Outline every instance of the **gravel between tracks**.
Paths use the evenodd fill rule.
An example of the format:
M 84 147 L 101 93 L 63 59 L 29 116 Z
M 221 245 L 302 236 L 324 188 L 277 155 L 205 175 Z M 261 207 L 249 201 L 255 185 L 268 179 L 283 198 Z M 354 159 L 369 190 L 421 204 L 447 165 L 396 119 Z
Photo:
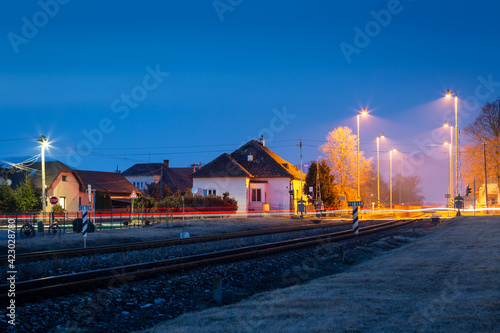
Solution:
M 342 273 L 318 279 L 309 283 L 258 295 L 246 301 L 224 307 L 184 315 L 157 327 L 149 332 L 368 332 L 498 332 L 500 317 L 500 219 L 496 217 L 463 217 L 453 219 L 437 227 L 435 232 L 404 247 L 385 254 Z
M 363 237 L 357 251 L 345 251 L 345 263 L 341 263 L 337 250 L 337 244 L 329 244 L 246 261 L 207 267 L 153 278 L 139 282 L 117 281 L 112 288 L 80 293 L 24 305 L 17 308 L 18 324 L 15 331 L 24 332 L 124 332 L 145 329 L 166 320 L 175 318 L 184 313 L 218 306 L 212 299 L 211 285 L 213 276 L 218 275 L 222 277 L 224 293 L 224 304 L 234 303 L 260 292 L 285 287 L 340 272 L 353 265 L 410 242 L 426 233 L 431 226 L 429 222 L 417 222 L 417 224 L 382 233 Z
M 30 262 L 22 262 L 22 270 L 18 271 L 17 280 L 19 281 L 57 275 L 68 274 L 87 271 L 132 264 L 143 263 L 147 262 L 213 252 L 272 242 L 276 242 L 301 237 L 315 236 L 350 229 L 350 224 L 344 225 L 339 225 L 332 222 L 330 226 L 323 228 L 318 228 L 307 230 L 273 234 L 251 237 L 240 238 L 223 240 L 214 242 L 207 242 L 172 246 L 123 252 L 98 254 L 71 258 L 53 258 Z M 381 223 L 379 222 L 368 222 L 364 221 L 360 223 L 360 227 Z M 7 268 L 1 271 L 7 271 Z
M 189 232 L 192 237 L 246 231 L 307 225 L 313 223 L 308 219 L 272 218 L 250 218 L 246 219 L 240 218 L 205 218 L 156 224 L 152 226 L 143 228 L 129 228 L 105 230 L 99 231 L 92 233 L 88 233 L 87 242 L 87 247 L 106 245 L 159 240 L 178 238 L 181 232 Z M 49 236 L 30 238 L 32 239 L 17 239 L 16 246 L 16 253 L 21 253 L 62 249 L 83 248 L 83 239 L 81 233 L 67 233 L 60 236 L 51 237 Z M 1 253 L 7 253 L 7 242 L 0 242 L 0 249 Z

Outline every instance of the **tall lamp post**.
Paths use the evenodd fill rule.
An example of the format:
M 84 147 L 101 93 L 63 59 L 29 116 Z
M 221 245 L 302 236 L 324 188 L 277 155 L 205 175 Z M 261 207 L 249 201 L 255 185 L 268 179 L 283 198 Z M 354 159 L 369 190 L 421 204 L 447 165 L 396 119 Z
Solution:
M 390 177 L 389 175 L 390 181 L 390 208 L 392 211 L 393 204 L 392 187 L 392 153 L 397 151 L 395 147 L 393 147 L 390 151 Z
M 48 147 L 48 142 L 46 138 L 42 135 L 40 140 L 38 140 L 41 144 L 41 157 L 42 177 L 42 219 L 43 221 L 43 217 L 46 210 L 46 194 L 45 185 L 46 181 L 45 166 L 45 151 Z
M 380 186 L 379 167 L 379 142 L 380 138 L 384 138 L 384 134 L 381 132 L 379 133 L 378 133 L 376 141 L 377 145 L 377 208 L 380 208 Z
M 454 96 L 455 112 L 455 161 L 456 167 L 455 174 L 456 178 L 455 183 L 455 195 L 458 195 L 458 190 L 459 184 L 458 186 L 459 172 L 459 150 L 458 129 L 458 96 L 456 91 L 452 89 L 447 89 L 447 92 L 446 97 L 452 97 L 452 92 Z
M 357 112 L 357 192 L 358 200 L 360 200 L 360 182 L 359 163 L 359 145 L 360 147 L 359 133 L 360 115 L 364 115 L 368 114 L 366 108 L 360 108 Z
M 447 144 L 449 144 L 449 184 L 448 193 L 453 197 L 454 190 L 453 177 L 453 127 L 451 122 L 447 120 L 444 124 L 444 127 L 450 127 L 450 139 L 449 143 L 447 140 Z M 451 202 L 453 202 L 452 199 Z

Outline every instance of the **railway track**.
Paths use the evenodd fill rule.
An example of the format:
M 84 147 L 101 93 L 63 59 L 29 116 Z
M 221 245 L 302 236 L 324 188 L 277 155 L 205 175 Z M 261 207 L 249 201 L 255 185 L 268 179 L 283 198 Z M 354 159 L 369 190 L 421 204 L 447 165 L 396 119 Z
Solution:
M 30 261 L 59 258 L 63 258 L 107 253 L 122 252 L 172 246 L 217 241 L 229 239 L 246 238 L 251 237 L 290 232 L 310 230 L 311 229 L 326 228 L 345 225 L 349 225 L 353 222 L 348 222 L 319 224 L 292 227 L 240 232 L 195 237 L 142 242 L 112 245 L 108 245 L 85 248 L 57 250 L 51 251 L 44 251 L 16 254 L 16 261 Z M 6 255 L 1 255 L 0 261 L 6 262 L 8 258 Z
M 16 300 L 20 303 L 35 299 L 48 298 L 64 294 L 103 287 L 112 288 L 116 282 L 138 280 L 166 273 L 170 273 L 193 268 L 244 260 L 307 247 L 346 240 L 355 238 L 351 230 L 347 230 L 323 235 L 300 238 L 290 240 L 250 246 L 229 250 L 205 254 L 123 266 L 105 269 L 48 277 L 26 281 L 16 282 Z M 400 227 L 414 222 L 416 220 L 408 220 L 404 221 L 392 221 L 376 225 L 360 228 L 359 237 Z M 7 294 L 0 295 L 0 300 L 7 301 Z M 0 288 L 8 289 L 8 285 L 2 285 Z

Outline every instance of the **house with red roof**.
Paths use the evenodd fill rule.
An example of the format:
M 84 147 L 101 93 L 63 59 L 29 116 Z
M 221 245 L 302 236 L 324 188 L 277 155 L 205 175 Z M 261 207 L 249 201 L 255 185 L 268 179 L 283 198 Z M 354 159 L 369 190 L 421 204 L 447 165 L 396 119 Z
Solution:
M 87 171 L 79 170 L 75 170 L 64 164 L 58 161 L 45 161 L 45 187 L 47 200 L 46 205 L 46 211 L 51 212 L 53 206 L 47 198 L 55 197 L 59 200 L 57 203 L 65 210 L 69 212 L 75 212 L 79 210 L 79 206 L 89 206 L 88 185 L 97 193 L 103 194 L 110 199 L 112 208 L 126 207 L 130 206 L 131 202 L 130 195 L 133 191 L 140 193 L 128 180 L 119 173 L 115 172 Z M 22 168 L 28 170 L 15 173 L 9 178 L 13 180 L 11 183 L 14 188 L 24 182 L 27 177 L 32 177 L 32 185 L 38 193 L 42 193 L 42 179 L 41 162 L 36 162 Z
M 76 173 L 82 183 L 85 190 L 90 186 L 93 191 L 104 194 L 110 198 L 112 208 L 118 208 L 129 207 L 131 204 L 130 196 L 134 190 L 139 196 L 140 194 L 137 188 L 132 185 L 124 176 L 119 173 L 115 172 L 89 171 L 77 170 Z M 80 202 L 84 205 L 88 205 L 88 195 L 87 191 L 82 191 L 80 194 Z
M 279 211 L 296 212 L 301 193 L 300 171 L 297 167 L 286 161 L 266 147 L 264 141 L 252 140 L 230 154 L 224 153 L 199 169 L 192 175 L 194 188 L 198 189 L 198 194 L 207 195 L 221 195 L 226 192 L 237 200 L 239 213 L 251 211 Z
M 144 193 L 147 188 L 147 184 L 157 183 L 161 182 L 174 190 L 184 191 L 193 187 L 193 182 L 191 178 L 192 173 L 195 171 L 196 165 L 193 164 L 193 167 L 170 167 L 169 160 L 164 160 L 163 163 L 144 163 L 136 164 L 121 173 L 130 183 L 131 183 L 143 193 Z

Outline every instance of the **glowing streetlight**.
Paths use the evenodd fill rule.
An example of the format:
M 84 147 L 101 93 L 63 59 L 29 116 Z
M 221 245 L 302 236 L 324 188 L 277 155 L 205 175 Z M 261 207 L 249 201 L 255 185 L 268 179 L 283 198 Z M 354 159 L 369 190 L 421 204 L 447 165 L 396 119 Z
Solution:
M 380 208 L 380 186 L 379 167 L 379 140 L 380 138 L 384 138 L 384 136 L 382 132 L 379 132 L 377 136 L 377 142 L 376 140 L 377 146 L 377 208 Z
M 455 195 L 458 195 L 458 183 L 459 171 L 458 167 L 459 163 L 458 161 L 459 151 L 458 130 L 458 96 L 456 91 L 452 89 L 447 89 L 447 92 L 446 97 L 452 97 L 452 93 L 454 94 L 455 114 L 455 153 L 456 159 L 455 157 L 456 171 L 455 169 L 456 176 L 456 180 L 455 191 L 456 191 Z
M 393 147 L 390 151 L 390 186 L 390 208 L 392 211 L 393 204 L 392 187 L 392 153 L 397 151 L 395 147 Z
M 444 127 L 450 127 L 450 142 L 446 141 L 445 144 L 449 144 L 449 184 L 448 193 L 453 196 L 454 191 L 453 176 L 453 127 L 451 122 L 447 121 L 444 123 Z
M 357 112 L 357 190 L 358 200 L 360 200 L 360 183 L 359 164 L 359 145 L 360 147 L 359 132 L 360 114 L 364 116 L 365 114 L 366 116 L 367 112 L 366 108 L 360 108 Z

